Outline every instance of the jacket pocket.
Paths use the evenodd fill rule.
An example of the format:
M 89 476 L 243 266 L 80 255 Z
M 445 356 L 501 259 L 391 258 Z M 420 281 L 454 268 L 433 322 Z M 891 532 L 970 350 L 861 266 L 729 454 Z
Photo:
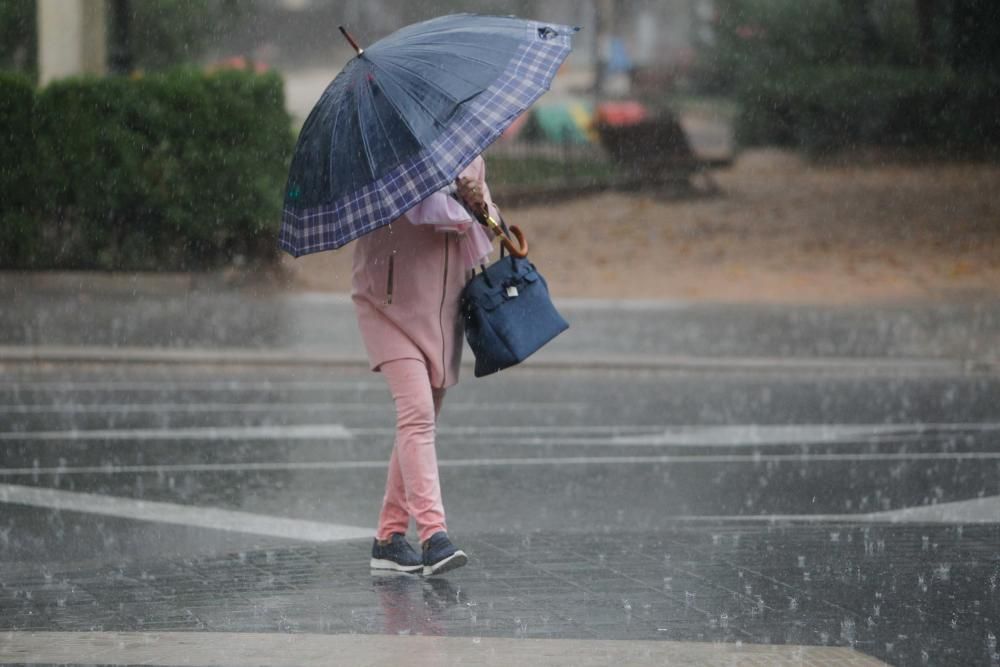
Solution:
M 388 264 L 384 300 L 384 305 L 391 305 L 393 301 L 395 258 L 395 252 L 394 252 L 388 256 Z

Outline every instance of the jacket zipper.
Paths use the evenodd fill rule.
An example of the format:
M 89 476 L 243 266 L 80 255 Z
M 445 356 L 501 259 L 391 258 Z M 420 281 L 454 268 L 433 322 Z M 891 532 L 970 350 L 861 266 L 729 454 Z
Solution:
M 441 332 L 442 348 L 442 365 L 443 375 L 442 386 L 446 385 L 447 374 L 446 343 L 445 333 L 443 319 L 443 311 L 445 304 L 447 292 L 449 255 L 449 243 L 451 232 L 444 234 L 445 255 L 444 260 L 444 277 L 442 287 L 442 295 L 439 313 L 439 323 Z
M 385 305 L 392 305 L 394 278 L 394 264 L 395 250 L 389 257 L 388 262 L 387 283 Z

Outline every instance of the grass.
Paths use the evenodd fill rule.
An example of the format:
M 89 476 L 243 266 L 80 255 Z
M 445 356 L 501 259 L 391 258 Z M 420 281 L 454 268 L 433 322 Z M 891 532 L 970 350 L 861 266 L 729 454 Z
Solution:
M 488 182 L 507 188 L 560 185 L 597 185 L 614 183 L 616 171 L 613 165 L 607 161 L 584 157 L 568 160 L 545 157 L 521 157 L 499 154 L 486 155 L 488 167 Z

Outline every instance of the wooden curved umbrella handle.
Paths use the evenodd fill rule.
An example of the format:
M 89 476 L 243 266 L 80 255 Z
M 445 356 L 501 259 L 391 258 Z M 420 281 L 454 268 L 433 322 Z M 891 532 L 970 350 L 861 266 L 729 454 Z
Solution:
M 501 241 L 501 243 L 511 256 L 521 259 L 526 257 L 528 253 L 528 243 L 521 229 L 514 224 L 509 227 L 510 232 L 515 236 L 520 247 L 516 247 L 508 235 L 501 226 L 491 216 L 485 215 L 485 223 Z
M 514 224 L 509 227 L 511 233 L 516 237 L 519 247 L 515 247 L 511 240 L 506 235 L 501 238 L 501 244 L 507 249 L 508 253 L 514 257 L 521 259 L 526 257 L 528 253 L 528 243 L 521 229 Z

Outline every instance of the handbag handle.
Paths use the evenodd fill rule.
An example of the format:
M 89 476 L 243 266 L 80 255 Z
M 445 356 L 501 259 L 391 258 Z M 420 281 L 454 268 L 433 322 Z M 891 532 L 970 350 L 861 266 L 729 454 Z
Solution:
M 481 215 L 466 205 L 456 194 L 452 192 L 451 196 L 457 201 L 481 224 L 491 230 L 501 243 L 501 250 L 506 249 L 511 256 L 520 259 L 526 258 L 528 251 L 528 242 L 522 230 L 516 225 L 507 226 L 502 217 L 499 223 L 491 217 L 487 211 L 485 215 Z M 511 233 L 517 239 L 517 247 L 511 238 Z

